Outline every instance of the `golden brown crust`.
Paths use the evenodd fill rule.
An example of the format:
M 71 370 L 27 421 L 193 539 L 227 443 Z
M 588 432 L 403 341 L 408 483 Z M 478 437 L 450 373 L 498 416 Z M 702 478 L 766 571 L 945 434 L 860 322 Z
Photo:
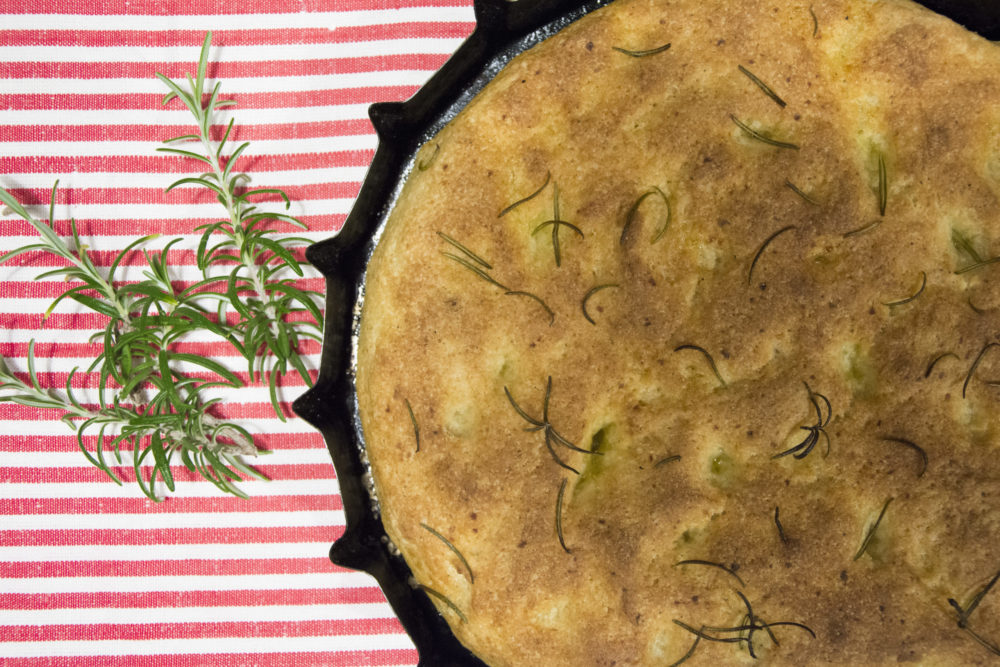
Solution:
M 958 272 L 1000 252 L 1000 50 L 908 1 L 732 2 L 617 0 L 516 59 L 422 151 L 370 265 L 360 338 L 358 388 L 366 440 L 386 526 L 420 583 L 446 596 L 462 615 L 438 601 L 457 636 L 492 665 L 661 665 L 682 659 L 696 638 L 687 628 L 753 626 L 753 652 L 770 664 L 859 663 L 987 664 L 998 657 L 958 625 L 959 613 L 1000 569 L 1000 464 L 997 415 L 999 364 L 997 264 Z M 698 644 L 688 664 L 752 662 L 747 640 Z M 967 618 L 967 630 L 1000 643 L 1000 587 Z M 624 53 L 666 45 L 671 48 L 641 58 Z M 537 195 L 500 217 L 499 212 L 545 185 Z M 739 630 L 706 632 L 733 641 Z

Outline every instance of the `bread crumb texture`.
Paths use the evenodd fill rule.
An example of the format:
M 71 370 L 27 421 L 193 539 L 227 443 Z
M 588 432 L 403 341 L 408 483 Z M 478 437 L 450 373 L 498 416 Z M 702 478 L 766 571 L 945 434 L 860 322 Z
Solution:
M 387 531 L 458 636 L 490 665 L 602 666 L 698 664 L 996 664 L 1000 650 L 1000 519 L 1000 288 L 1000 47 L 904 0 L 762 1 L 616 0 L 515 59 L 422 150 L 370 265 L 361 329 L 357 382 L 364 432 Z

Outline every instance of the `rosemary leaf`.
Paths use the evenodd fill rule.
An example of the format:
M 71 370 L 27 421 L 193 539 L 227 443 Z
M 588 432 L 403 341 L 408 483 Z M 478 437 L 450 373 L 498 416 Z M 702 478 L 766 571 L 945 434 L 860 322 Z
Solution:
M 873 538 L 879 526 L 885 515 L 889 505 L 892 502 L 893 498 L 891 497 L 887 499 L 874 523 L 871 525 L 866 534 L 859 549 L 852 560 L 856 561 L 861 558 L 868 549 Z
M 608 283 L 595 286 L 588 291 L 583 298 L 581 303 L 581 307 L 583 315 L 587 321 L 596 326 L 596 322 L 589 314 L 587 308 L 587 304 L 590 298 L 599 291 L 610 288 L 616 288 L 620 285 L 612 283 Z
M 458 616 L 462 623 L 467 623 L 468 620 L 464 613 L 448 597 L 436 590 L 428 586 L 421 584 L 417 584 L 420 589 L 431 596 L 439 600 Z
M 755 254 L 751 262 L 748 272 L 747 285 L 751 285 L 753 272 L 756 265 L 764 251 L 770 243 L 783 233 L 796 229 L 795 225 L 789 225 L 778 230 L 772 234 L 764 241 Z
M 700 352 L 705 358 L 709 364 L 712 371 L 720 383 L 722 387 L 726 387 L 727 384 L 719 372 L 713 358 L 705 349 L 693 344 L 684 344 L 677 346 L 674 350 L 675 353 L 684 350 L 694 350 Z
M 566 545 L 563 532 L 562 521 L 562 516 L 564 496 L 568 480 L 564 478 L 561 483 L 557 496 L 555 522 L 558 539 L 561 547 L 568 555 L 571 551 Z
M 760 79 L 741 64 L 738 67 L 739 71 L 749 78 L 757 87 L 783 109 L 787 106 L 786 102 L 779 96 L 768 86 Z
M 411 421 L 414 433 L 416 445 L 415 452 L 420 452 L 420 433 L 419 426 L 410 403 L 408 399 L 404 399 L 405 404 Z
M 913 442 L 907 439 L 891 436 L 883 436 L 879 439 L 885 442 L 892 442 L 909 448 L 917 452 L 921 459 L 921 466 L 917 476 L 922 477 L 926 471 L 928 464 L 928 456 L 925 450 Z
M 926 272 L 921 271 L 922 278 L 921 285 L 915 293 L 910 296 L 895 301 L 887 302 L 883 302 L 883 306 L 892 307 L 903 305 L 911 302 L 921 295 L 926 286 L 927 277 Z
M 512 203 L 500 211 L 497 217 L 499 218 L 503 217 L 519 206 L 531 200 L 540 194 L 550 182 L 551 178 L 551 172 L 547 172 L 544 181 L 540 187 L 527 196 Z
M 428 525 L 422 522 L 420 525 L 426 530 L 442 542 L 453 552 L 463 565 L 469 575 L 470 583 L 474 583 L 474 576 L 471 568 L 468 562 L 462 553 L 457 548 L 454 544 L 440 533 Z
M 612 47 L 613 50 L 631 57 L 638 58 L 653 55 L 667 51 L 671 47 L 671 43 L 666 43 L 661 46 L 643 50 L 631 50 L 615 46 Z
M 777 148 L 793 150 L 798 150 L 801 148 L 796 144 L 778 140 L 772 138 L 755 130 L 735 116 L 734 114 L 730 114 L 731 120 L 749 137 L 758 141 Z

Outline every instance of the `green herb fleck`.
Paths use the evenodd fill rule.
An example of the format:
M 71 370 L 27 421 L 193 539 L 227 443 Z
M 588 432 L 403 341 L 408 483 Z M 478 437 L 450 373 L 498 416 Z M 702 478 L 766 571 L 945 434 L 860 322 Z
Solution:
M 417 165 L 417 169 L 420 171 L 426 171 L 433 163 L 436 159 L 439 153 L 440 149 L 440 144 L 435 142 L 433 153 L 425 159 L 418 162 Z

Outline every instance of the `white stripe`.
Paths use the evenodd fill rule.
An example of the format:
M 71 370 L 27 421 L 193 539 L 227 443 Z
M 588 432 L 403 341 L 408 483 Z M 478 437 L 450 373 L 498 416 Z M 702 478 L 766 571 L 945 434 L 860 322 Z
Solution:
M 347 571 L 335 571 L 319 575 L 315 573 L 294 574 L 206 575 L 152 576 L 60 577 L 0 578 L 0 590 L 7 594 L 90 593 L 108 592 L 129 593 L 157 591 L 172 592 L 258 590 L 308 590 L 318 588 L 352 588 L 370 586 L 372 579 L 366 573 Z
M 330 635 L 315 637 L 241 637 L 236 641 L 227 641 L 223 638 L 189 639 L 98 640 L 32 642 L 0 642 L 0 657 L 15 658 L 35 658 L 120 655 L 158 655 L 171 656 L 183 654 L 217 654 L 224 653 L 257 654 L 353 651 L 361 647 L 375 647 L 379 650 L 412 649 L 412 643 L 406 634 L 348 635 Z
M 27 625 L 66 625 L 68 621 L 75 625 L 106 624 L 135 624 L 137 614 L 141 617 L 154 613 L 157 623 L 217 623 L 221 619 L 241 621 L 299 622 L 323 620 L 348 620 L 393 619 L 395 615 L 388 603 L 345 603 L 339 604 L 296 605 L 267 605 L 238 607 L 216 606 L 190 607 L 157 607 L 154 612 L 148 609 L 122 608 L 93 608 L 73 609 L 71 618 L 67 618 L 67 611 L 63 609 L 28 609 L 6 610 L 0 617 L 0 626 Z M 319 584 L 323 575 L 316 575 Z
M 186 109 L 163 109 L 159 105 L 150 109 L 58 109 L 0 110 L 0 125 L 92 125 L 124 126 L 133 125 L 176 125 L 189 126 L 191 115 Z M 236 108 L 218 112 L 216 122 L 221 125 L 227 124 L 231 116 L 236 115 L 238 125 L 261 125 L 352 120 L 368 118 L 368 103 L 353 103 L 352 104 L 273 108 Z
M 338 28 L 410 23 L 474 22 L 474 13 L 471 5 L 459 7 L 436 6 L 397 8 L 382 10 L 330 12 L 270 13 L 263 16 L 254 14 L 228 14 L 224 17 L 212 15 L 107 15 L 33 14 L 0 14 L 0 18 L 6 30 L 28 30 L 65 29 L 69 26 L 76 30 L 108 30 L 110 25 L 116 30 L 160 31 L 189 30 L 199 31 L 212 30 L 242 30 L 311 29 L 319 27 Z
M 378 86 L 422 85 L 434 70 L 424 69 L 378 69 L 378 71 L 284 76 L 228 77 L 222 81 L 220 100 L 245 94 L 291 92 L 313 92 Z M 41 93 L 48 94 L 99 94 L 112 95 L 165 94 L 168 90 L 164 83 L 150 75 L 144 78 L 14 78 L 0 79 L 0 92 L 9 95 Z M 210 80 L 206 82 L 206 88 L 211 89 L 215 82 Z
M 24 450 L 16 451 L 0 451 L 0 467 L 29 467 L 46 468 L 77 467 L 86 462 L 78 451 L 66 451 L 60 452 L 46 451 L 28 452 Z M 330 464 L 330 458 L 328 450 L 319 447 L 274 450 L 271 454 L 251 460 L 270 465 L 303 465 Z M 309 437 L 315 435 L 308 432 Z M 0 516 L 4 515 L 0 508 Z
M 26 483 L 0 483 L 0 499 L 23 498 L 145 498 L 138 486 L 133 483 L 118 486 L 109 480 L 100 482 Z M 255 497 L 322 495 L 339 494 L 339 486 L 336 479 L 280 480 L 263 481 L 250 480 L 237 484 L 248 496 Z M 207 480 L 196 479 L 192 481 L 182 480 L 177 482 L 176 491 L 170 493 L 170 497 L 195 498 L 218 498 L 226 495 Z
M 211 62 L 306 61 L 393 55 L 424 54 L 440 54 L 451 55 L 464 40 L 450 37 L 430 38 L 409 38 L 342 43 L 220 46 L 212 49 L 209 57 Z M 0 46 L 0 60 L 7 62 L 87 62 L 136 63 L 191 62 L 192 70 L 198 55 L 198 49 L 186 46 Z
M 223 529 L 244 528 L 320 527 L 345 525 L 343 514 L 331 512 L 309 511 L 277 512 L 170 513 L 104 514 L 58 514 L 2 515 L 3 530 L 97 530 L 102 529 L 123 530 L 140 529 L 147 530 L 203 528 Z
M 216 203 L 192 204 L 149 204 L 133 202 L 109 204 L 73 204 L 72 215 L 76 220 L 91 219 L 100 219 L 117 220 L 123 217 L 139 220 L 149 220 L 193 218 L 199 220 L 219 218 L 220 205 Z M 354 198 L 332 198 L 328 199 L 311 199 L 292 202 L 292 208 L 288 213 L 293 216 L 314 215 L 347 214 L 354 202 Z M 5 248 L 9 249 L 17 245 L 5 244 Z M 129 241 L 135 240 L 135 236 L 128 236 Z M 4 237 L 1 241 L 6 243 L 9 239 Z M 8 218 L 16 219 L 13 215 Z
M 76 172 L 66 175 L 54 172 L 34 172 L 14 175 L 0 175 L 0 187 L 10 188 L 15 186 L 11 181 L 16 178 L 16 188 L 50 189 L 58 179 L 60 188 L 120 188 L 124 179 L 128 179 L 129 188 L 154 188 L 163 189 L 184 175 L 179 173 Z M 300 186 L 346 183 L 357 187 L 367 173 L 367 166 L 344 166 L 339 167 L 321 167 L 290 171 L 277 170 L 264 172 L 254 169 L 253 185 L 266 188 L 273 183 Z M 48 213 L 44 206 L 31 207 L 36 216 L 47 217 Z M 248 150 L 255 151 L 257 146 L 254 140 Z M 116 146 L 112 141 L 103 145 Z M 4 145 L 0 142 L 0 151 Z
M 335 535 L 331 535 L 329 541 L 317 542 L 305 542 L 190 544 L 155 544 L 133 545 L 117 544 L 95 545 L 56 545 L 0 546 L 0 560 L 7 562 L 118 561 L 181 560 L 235 560 L 327 558 Z
M 146 141 L 119 141 L 109 142 L 87 141 L 54 141 L 0 142 L 0 158 L 30 155 L 34 157 L 99 157 L 111 159 L 126 156 L 157 157 L 165 158 L 169 154 L 157 150 L 162 144 Z M 248 148 L 250 157 L 265 155 L 288 156 L 345 151 L 371 151 L 377 147 L 377 139 L 373 134 L 319 137 L 302 139 L 253 140 Z M 201 153 L 201 143 L 180 144 L 171 144 L 177 149 Z M 198 175 L 196 170 L 205 164 L 191 158 L 191 175 Z M 165 174 L 164 185 L 187 174 Z M 268 172 L 256 171 L 257 179 L 266 178 L 273 180 Z

